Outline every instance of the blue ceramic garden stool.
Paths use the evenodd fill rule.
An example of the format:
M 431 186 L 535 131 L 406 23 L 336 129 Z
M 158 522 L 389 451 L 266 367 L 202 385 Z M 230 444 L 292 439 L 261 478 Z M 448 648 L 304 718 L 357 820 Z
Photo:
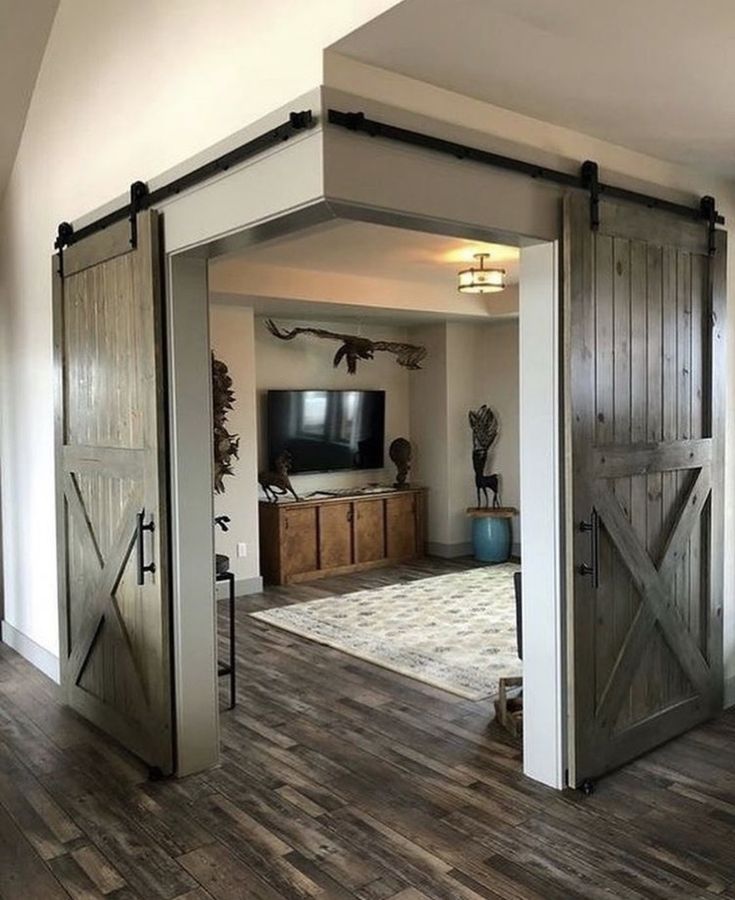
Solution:
M 467 513 L 472 519 L 472 537 L 474 556 L 479 562 L 498 563 L 505 562 L 509 559 L 511 551 L 511 521 L 513 516 L 517 514 L 517 509 L 508 507 L 497 508 L 468 508 Z

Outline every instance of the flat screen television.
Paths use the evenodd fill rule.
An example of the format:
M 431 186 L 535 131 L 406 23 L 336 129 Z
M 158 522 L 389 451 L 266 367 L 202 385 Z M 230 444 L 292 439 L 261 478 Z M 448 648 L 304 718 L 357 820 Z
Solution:
M 385 407 L 385 392 L 353 390 L 272 390 L 267 392 L 267 444 L 270 465 L 285 450 L 291 455 L 293 474 L 345 470 L 381 469 L 384 465 Z

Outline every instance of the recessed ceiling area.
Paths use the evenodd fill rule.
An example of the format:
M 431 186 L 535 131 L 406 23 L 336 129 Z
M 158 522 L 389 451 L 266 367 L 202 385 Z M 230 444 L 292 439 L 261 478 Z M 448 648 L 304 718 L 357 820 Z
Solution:
M 238 255 L 254 265 L 282 266 L 305 270 L 377 277 L 415 283 L 445 283 L 455 290 L 457 272 L 471 264 L 475 253 L 490 253 L 489 266 L 506 269 L 508 284 L 517 284 L 519 250 L 514 247 L 480 242 L 358 221 L 336 219 L 331 222 L 300 231 L 256 246 Z
M 368 316 L 371 321 L 411 324 L 430 320 L 488 321 L 517 315 L 519 248 L 345 219 L 334 219 L 254 246 L 210 262 L 210 291 L 218 302 L 248 304 L 257 314 L 337 320 Z M 458 271 L 476 264 L 474 254 L 490 253 L 486 266 L 505 270 L 507 288 L 502 292 L 491 294 L 465 294 L 458 292 Z
M 731 179 L 735 153 L 735 7 L 732 0 L 621 0 L 609 3 L 557 0 L 405 0 L 330 47 L 345 56 L 548 122 L 554 123 L 660 158 L 714 170 Z

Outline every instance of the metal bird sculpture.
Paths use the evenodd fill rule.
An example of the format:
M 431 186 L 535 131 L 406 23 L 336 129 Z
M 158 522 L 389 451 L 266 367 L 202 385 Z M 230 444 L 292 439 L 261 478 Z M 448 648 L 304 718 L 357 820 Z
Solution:
M 292 340 L 296 337 L 303 334 L 325 339 L 339 341 L 343 344 L 336 352 L 333 362 L 334 367 L 338 368 L 342 361 L 346 360 L 347 370 L 351 375 L 356 373 L 358 360 L 373 360 L 375 352 L 389 352 L 395 354 L 397 363 L 406 368 L 413 370 L 419 369 L 427 354 L 426 348 L 408 343 L 385 341 L 374 341 L 364 337 L 332 332 L 324 329 L 308 327 L 296 327 L 288 331 L 281 331 L 271 319 L 265 321 L 267 328 L 272 335 L 284 341 Z

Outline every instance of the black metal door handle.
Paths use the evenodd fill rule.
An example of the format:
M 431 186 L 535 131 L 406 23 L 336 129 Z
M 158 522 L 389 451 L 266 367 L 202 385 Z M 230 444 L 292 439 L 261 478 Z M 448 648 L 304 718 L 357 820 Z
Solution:
M 145 563 L 145 546 L 144 535 L 145 531 L 153 533 L 155 531 L 155 527 L 153 519 L 147 524 L 145 524 L 145 508 L 137 514 L 137 535 L 136 539 L 137 549 L 137 585 L 142 586 L 145 582 L 145 573 L 153 574 L 156 570 L 155 562 Z
M 595 589 L 599 588 L 599 515 L 593 507 L 590 517 L 590 521 L 580 521 L 579 528 L 580 533 L 590 533 L 590 546 L 591 564 L 582 563 L 577 570 L 580 575 L 592 577 L 592 582 Z

